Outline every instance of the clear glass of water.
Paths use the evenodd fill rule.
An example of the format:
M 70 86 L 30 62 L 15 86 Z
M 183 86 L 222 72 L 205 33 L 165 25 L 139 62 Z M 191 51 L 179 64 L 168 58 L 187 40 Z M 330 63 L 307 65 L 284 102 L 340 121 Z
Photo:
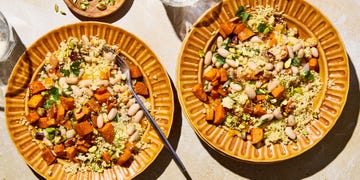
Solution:
M 9 25 L 8 24 L 4 15 L 0 12 L 0 67 L 1 71 L 4 71 L 3 67 L 13 50 L 16 44 L 12 38 L 11 34 L 12 32 Z M 1 80 L 4 78 L 0 78 L 0 107 L 4 107 L 5 102 L 6 84 Z

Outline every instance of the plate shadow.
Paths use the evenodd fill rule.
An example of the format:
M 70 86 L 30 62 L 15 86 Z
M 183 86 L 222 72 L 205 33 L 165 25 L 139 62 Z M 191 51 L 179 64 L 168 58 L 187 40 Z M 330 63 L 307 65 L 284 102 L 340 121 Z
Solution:
M 236 160 L 228 156 L 224 156 L 217 151 L 213 149 L 201 140 L 202 144 L 212 157 L 217 160 L 220 164 L 234 173 L 246 178 L 253 179 L 302 179 L 310 176 L 325 168 L 329 164 L 342 152 L 352 136 L 357 123 L 360 105 L 359 79 L 357 77 L 356 71 L 349 55 L 350 83 L 349 90 L 346 103 L 342 113 L 334 126 L 330 131 L 319 143 L 309 150 L 294 158 L 283 161 L 270 164 L 253 164 Z

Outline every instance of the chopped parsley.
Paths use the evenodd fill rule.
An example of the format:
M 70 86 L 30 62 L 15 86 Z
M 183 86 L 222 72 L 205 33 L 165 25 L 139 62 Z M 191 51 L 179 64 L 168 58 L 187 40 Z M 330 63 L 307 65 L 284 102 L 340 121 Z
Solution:
M 250 15 L 247 11 L 246 13 L 244 6 L 240 6 L 237 10 L 235 14 L 237 17 L 241 18 L 242 23 L 243 22 L 246 22 L 248 19 Z
M 215 57 L 218 62 L 222 65 L 225 64 L 226 61 L 225 58 L 218 54 L 215 54 Z
M 72 63 L 70 67 L 71 72 L 78 76 L 79 76 L 80 72 L 80 71 L 79 67 L 81 63 L 80 61 L 76 61 Z

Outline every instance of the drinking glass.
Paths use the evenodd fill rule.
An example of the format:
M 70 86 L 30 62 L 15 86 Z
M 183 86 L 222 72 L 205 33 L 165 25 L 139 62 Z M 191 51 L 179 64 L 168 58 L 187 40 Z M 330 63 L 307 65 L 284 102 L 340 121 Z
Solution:
M 16 43 L 14 41 L 11 35 L 12 32 L 9 25 L 8 24 L 4 15 L 0 12 L 0 67 L 1 71 L 6 71 L 5 65 L 9 62 L 6 62 L 11 54 L 14 48 Z M 6 84 L 7 80 L 3 79 L 6 77 L 1 77 L 0 80 L 0 107 L 3 108 L 5 103 L 4 101 L 5 99 Z

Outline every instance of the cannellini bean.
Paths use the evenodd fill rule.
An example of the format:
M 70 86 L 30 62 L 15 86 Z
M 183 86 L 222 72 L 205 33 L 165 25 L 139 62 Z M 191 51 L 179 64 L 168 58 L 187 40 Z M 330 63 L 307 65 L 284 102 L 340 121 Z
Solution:
M 61 136 L 66 136 L 66 129 L 62 126 L 59 127 L 59 128 Z
M 230 59 L 226 59 L 226 64 L 227 64 L 232 67 L 236 68 L 238 65 L 236 62 L 236 61 Z
M 126 107 L 128 108 L 133 105 L 133 104 L 137 101 L 133 98 L 131 99 L 127 102 Z
M 110 121 L 114 119 L 117 113 L 117 109 L 116 108 L 112 108 L 108 114 L 107 116 L 109 121 Z
M 228 63 L 225 63 L 223 66 L 224 69 L 228 69 L 230 67 Z
M 112 95 L 115 95 L 115 93 L 112 87 L 107 87 L 107 91 Z
M 110 84 L 114 85 L 115 84 L 119 81 L 121 80 L 118 78 L 109 78 L 109 80 Z
M 262 82 L 260 81 L 256 81 L 255 86 L 258 88 L 262 86 Z
M 214 64 L 218 61 L 217 60 L 215 56 L 212 56 L 212 60 L 211 58 L 213 64 Z
M 97 118 L 96 124 L 97 122 L 96 126 L 97 124 L 97 128 L 102 128 L 104 124 L 103 116 L 101 115 L 100 114 Z
M 283 115 L 282 115 L 280 107 L 276 109 L 273 111 L 273 113 L 274 117 L 279 120 L 283 119 Z
M 241 73 L 242 75 L 243 67 L 239 66 L 236 70 L 236 74 L 240 75 Z
M 103 53 L 103 55 L 106 59 L 110 61 L 114 59 L 115 57 L 116 56 L 112 53 L 108 52 L 109 53 Z
M 277 87 L 280 83 L 277 79 L 273 79 L 275 80 L 269 82 L 267 86 L 268 91 L 271 91 Z
M 119 93 L 120 91 L 121 86 L 117 84 L 113 86 L 113 88 L 114 92 Z
M 79 82 L 79 86 L 82 87 L 89 87 L 91 85 L 92 81 L 90 80 L 80 80 Z
M 275 71 L 280 72 L 283 68 L 284 63 L 281 61 L 279 61 L 279 62 L 275 64 Z
M 80 88 L 75 85 L 71 85 L 72 90 L 74 95 L 79 97 L 80 96 L 82 95 L 82 92 Z
M 256 93 L 254 89 L 249 85 L 248 84 L 245 88 L 245 92 L 247 95 L 249 99 L 254 99 L 256 97 Z
M 47 138 L 43 138 L 43 142 L 46 146 L 50 147 L 54 147 L 53 146 L 52 142 L 48 139 Z
M 298 74 L 299 70 L 298 67 L 294 66 L 291 66 L 291 70 L 293 74 Z
M 266 70 L 272 70 L 274 67 L 275 66 L 271 63 L 266 63 L 264 67 Z
M 145 102 L 146 104 L 146 98 L 144 96 L 140 95 L 138 95 L 138 96 L 144 104 Z
M 242 86 L 236 83 L 230 83 L 230 86 L 233 91 L 237 92 L 242 90 Z
M 211 66 L 209 66 L 205 68 L 203 72 L 204 74 L 211 70 L 213 67 Z
M 212 60 L 211 61 L 212 56 L 212 52 L 210 51 L 208 51 L 205 56 L 204 59 L 204 64 L 206 65 L 210 65 Z
M 124 85 L 120 87 L 120 92 L 126 92 L 124 91 L 128 90 L 128 86 L 127 86 Z
M 272 114 L 264 114 L 266 115 L 262 115 L 260 118 L 261 121 L 265 120 L 270 121 L 274 118 L 274 115 Z
M 127 129 L 126 132 L 130 137 L 135 131 L 135 126 L 132 124 L 130 124 Z
M 220 55 L 225 58 L 230 54 L 229 51 L 223 48 L 219 48 L 217 51 L 219 55 Z
M 66 89 L 68 88 L 68 84 L 66 82 L 66 78 L 65 77 L 61 77 L 59 80 L 59 84 L 61 88 Z
M 253 62 L 251 62 L 251 61 L 247 63 L 248 67 L 253 70 L 256 70 L 258 67 L 258 65 Z
M 133 118 L 132 122 L 137 123 L 139 123 L 143 117 L 144 115 L 144 111 L 143 110 L 139 110 L 133 117 Z
M 98 80 L 100 81 L 96 81 L 95 84 L 98 86 L 108 86 L 109 85 L 109 81 L 107 80 Z
M 131 105 L 129 109 L 128 110 L 128 115 L 130 116 L 134 116 L 136 112 L 140 109 L 140 105 L 136 103 L 132 105 Z
M 131 142 L 133 142 L 137 140 L 139 136 L 139 132 L 137 131 L 134 132 L 136 133 L 133 133 L 130 137 L 128 141 Z
M 311 53 L 313 57 L 318 57 L 319 56 L 318 52 L 318 49 L 316 47 L 312 47 L 311 49 Z
M 305 54 L 304 49 L 301 48 L 298 52 L 297 55 L 298 58 L 303 58 Z
M 299 43 L 295 44 L 292 49 L 295 53 L 296 52 L 301 48 L 302 48 L 302 45 L 299 41 Z
M 289 46 L 287 46 L 288 54 L 291 59 L 295 58 L 294 57 L 294 54 L 293 49 Z
M 259 43 L 263 41 L 257 36 L 253 36 L 250 40 L 250 42 L 255 43 Z
M 223 39 L 222 36 L 218 36 L 217 41 L 217 46 L 218 48 L 221 47 L 222 43 L 223 43 Z
M 295 116 L 293 115 L 289 115 L 287 118 L 287 124 L 288 126 L 292 126 L 296 125 Z
M 85 95 L 90 97 L 93 96 L 93 91 L 91 89 L 87 88 L 82 88 L 82 91 Z
M 77 84 L 79 80 L 77 77 L 67 77 L 66 79 L 66 83 L 71 84 Z
M 296 135 L 293 130 L 292 127 L 286 127 L 285 130 L 286 135 L 291 139 L 294 140 L 296 139 Z
M 304 73 L 305 72 L 309 71 L 309 65 L 310 64 L 306 63 L 303 68 Z
M 75 130 L 73 129 L 71 129 L 66 132 L 66 136 L 68 139 L 73 138 L 76 134 Z

